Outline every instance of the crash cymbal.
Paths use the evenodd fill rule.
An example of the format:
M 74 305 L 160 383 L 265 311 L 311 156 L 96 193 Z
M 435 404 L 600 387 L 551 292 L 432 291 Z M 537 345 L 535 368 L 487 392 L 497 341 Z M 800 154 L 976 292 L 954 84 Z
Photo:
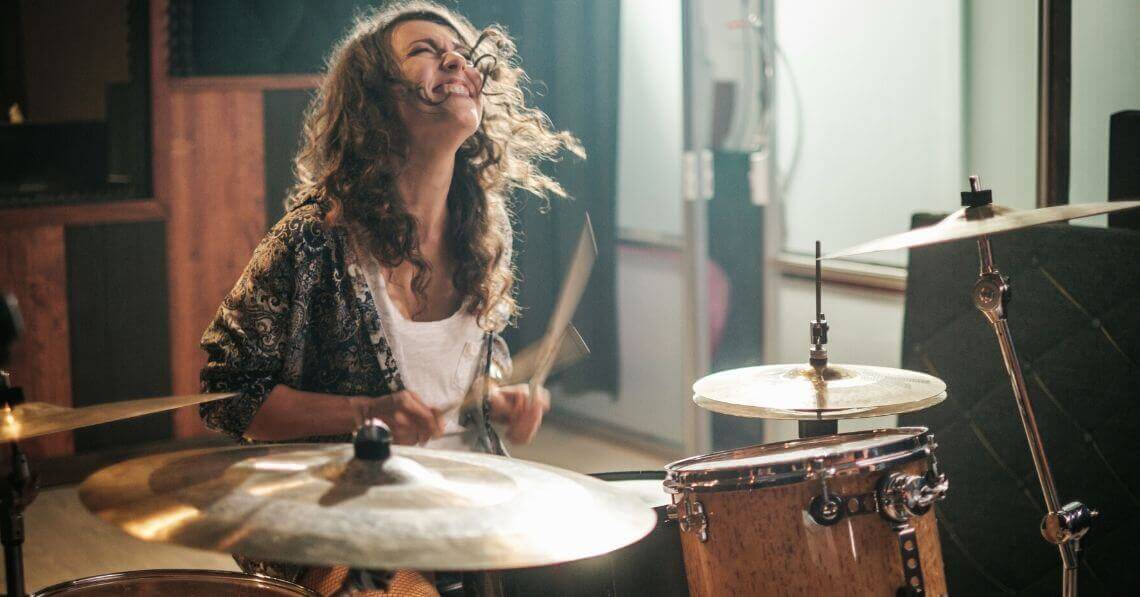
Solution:
M 591 477 L 540 464 L 489 455 L 398 446 L 386 462 L 355 459 L 351 444 L 297 444 L 196 450 L 150 456 L 117 464 L 88 477 L 78 491 L 83 504 L 96 515 L 141 539 L 301 564 L 343 564 L 358 568 L 440 570 L 485 570 L 546 565 L 603 554 L 638 540 L 654 528 L 655 514 L 637 497 Z
M 948 216 L 936 224 L 881 238 L 825 255 L 822 259 L 829 259 L 883 251 L 917 247 L 995 234 L 1022 229 L 1042 224 L 1065 221 L 1140 207 L 1140 201 L 1118 201 L 1101 203 L 1064 205 L 1020 211 L 994 204 L 963 208 Z
M 5 406 L 0 409 L 0 442 L 12 442 L 34 437 L 122 420 L 231 397 L 237 395 L 217 393 L 150 398 L 108 403 L 76 408 L 65 407 L 42 402 L 27 402 L 12 408 Z
M 867 417 L 908 412 L 929 407 L 946 399 L 946 384 L 938 378 L 918 372 L 874 366 L 831 364 L 819 371 L 806 364 L 785 364 L 742 368 L 715 373 L 698 380 L 693 387 L 695 404 L 712 411 L 737 416 L 801 420 L 830 420 Z

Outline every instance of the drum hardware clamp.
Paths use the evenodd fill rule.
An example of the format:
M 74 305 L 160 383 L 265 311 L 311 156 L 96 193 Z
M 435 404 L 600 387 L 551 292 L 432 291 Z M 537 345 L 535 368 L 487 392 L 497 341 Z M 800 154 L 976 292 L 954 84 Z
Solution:
M 814 497 L 809 503 L 807 510 L 813 521 L 822 526 L 830 526 L 839 522 L 843 517 L 873 513 L 878 513 L 887 521 L 893 523 L 904 523 L 913 517 L 923 515 L 947 493 L 949 485 L 947 477 L 941 471 L 933 451 L 936 447 L 931 436 L 931 444 L 926 448 L 928 467 L 926 475 L 909 475 L 895 472 L 880 479 L 875 491 L 863 494 L 846 496 L 829 492 L 827 480 L 834 476 L 834 469 L 823 470 L 818 473 L 821 483 L 821 494 Z M 822 459 L 814 459 L 816 463 L 822 464 Z
M 673 502 L 666 506 L 667 519 L 678 521 L 682 533 L 696 532 L 701 543 L 708 541 L 708 517 L 703 503 L 694 496 L 692 491 L 682 491 L 672 494 Z
M 810 501 L 807 510 L 812 520 L 821 526 L 831 526 L 848 516 L 877 513 L 887 522 L 897 537 L 905 585 L 898 590 L 898 595 L 921 595 L 926 592 L 915 528 L 909 524 L 911 518 L 926 514 L 935 503 L 943 498 L 948 490 L 948 479 L 940 470 L 933 451 L 936 447 L 931 436 L 931 443 L 926 449 L 929 466 L 926 475 L 910 475 L 903 473 L 892 473 L 881 478 L 874 492 L 848 496 L 829 493 L 826 480 L 834 475 L 834 469 L 822 470 L 819 475 L 822 492 Z M 822 458 L 814 461 L 822 464 Z

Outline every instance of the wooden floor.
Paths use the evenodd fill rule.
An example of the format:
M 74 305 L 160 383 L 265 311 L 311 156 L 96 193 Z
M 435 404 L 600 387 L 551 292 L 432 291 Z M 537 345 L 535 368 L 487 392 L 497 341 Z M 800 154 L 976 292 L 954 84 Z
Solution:
M 27 588 L 31 591 L 59 582 L 111 572 L 157 568 L 196 568 L 220 570 L 238 570 L 230 556 L 160 544 L 146 543 L 133 538 L 90 515 L 80 504 L 74 487 L 61 487 L 43 491 L 26 513 L 25 571 Z M 584 473 L 659 468 L 669 459 L 665 456 L 560 429 L 554 424 L 547 424 L 532 445 L 512 448 L 512 456 L 537 461 Z

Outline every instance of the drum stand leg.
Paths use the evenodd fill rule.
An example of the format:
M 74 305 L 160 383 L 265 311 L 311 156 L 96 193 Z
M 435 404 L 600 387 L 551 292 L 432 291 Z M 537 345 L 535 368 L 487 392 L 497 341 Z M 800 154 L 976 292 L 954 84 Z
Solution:
M 11 470 L 3 482 L 3 493 L 0 498 L 3 508 L 3 516 L 0 520 L 0 540 L 3 544 L 5 567 L 7 595 L 24 597 L 25 593 L 24 570 L 22 548 L 24 540 L 24 510 L 34 499 L 37 492 L 35 476 L 31 472 L 27 457 L 15 442 L 11 442 Z
M 3 511 L 0 517 L 0 541 L 3 545 L 6 579 L 6 596 L 26 596 L 22 548 L 24 540 L 24 511 L 34 500 L 38 492 L 37 477 L 33 472 L 26 454 L 21 450 L 17 442 L 13 441 L 10 445 L 10 471 L 0 482 L 0 505 Z M 0 404 L 9 409 L 24 400 L 20 388 L 9 387 L 6 372 L 0 375 Z
M 1007 280 L 995 268 L 988 236 L 978 238 L 979 255 L 981 264 L 979 277 L 973 290 L 973 303 L 985 316 L 995 331 L 1006 370 L 1010 380 L 1020 417 L 1043 494 L 1047 512 L 1041 523 L 1041 535 L 1049 542 L 1058 546 L 1063 564 L 1063 596 L 1076 597 L 1078 590 L 1079 541 L 1088 530 L 1097 512 L 1077 501 L 1061 506 L 1052 473 L 1046 455 L 1008 325 L 1006 307 L 1010 297 L 1010 287 Z

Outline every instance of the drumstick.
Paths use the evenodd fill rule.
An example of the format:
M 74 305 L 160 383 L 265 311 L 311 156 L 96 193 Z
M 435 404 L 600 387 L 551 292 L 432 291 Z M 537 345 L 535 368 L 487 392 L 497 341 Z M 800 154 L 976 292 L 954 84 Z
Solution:
M 573 325 L 568 325 L 563 333 L 553 364 L 553 369 L 560 370 L 578 362 L 590 354 L 589 348 L 577 330 Z M 532 344 L 518 352 L 512 359 L 513 366 L 510 374 L 498 382 L 502 386 L 518 384 L 531 378 L 537 366 L 540 345 Z M 471 406 L 482 398 L 482 384 L 477 380 L 460 403 L 446 410 L 443 414 Z M 456 435 L 462 432 L 454 432 L 443 435 Z
M 540 341 L 536 366 L 529 380 L 530 390 L 528 400 L 533 399 L 537 391 L 545 382 L 552 369 L 563 332 L 570 323 L 585 289 L 597 255 L 597 249 L 589 215 L 586 213 L 573 258 L 564 278 L 560 293 L 549 321 L 547 331 Z
M 556 355 L 552 363 L 552 368 L 560 370 L 579 361 L 591 352 L 575 327 L 569 323 L 561 336 Z M 511 373 L 502 380 L 501 385 L 513 385 L 533 378 L 538 368 L 541 345 L 537 344 L 532 344 L 517 353 L 512 359 L 513 364 Z

